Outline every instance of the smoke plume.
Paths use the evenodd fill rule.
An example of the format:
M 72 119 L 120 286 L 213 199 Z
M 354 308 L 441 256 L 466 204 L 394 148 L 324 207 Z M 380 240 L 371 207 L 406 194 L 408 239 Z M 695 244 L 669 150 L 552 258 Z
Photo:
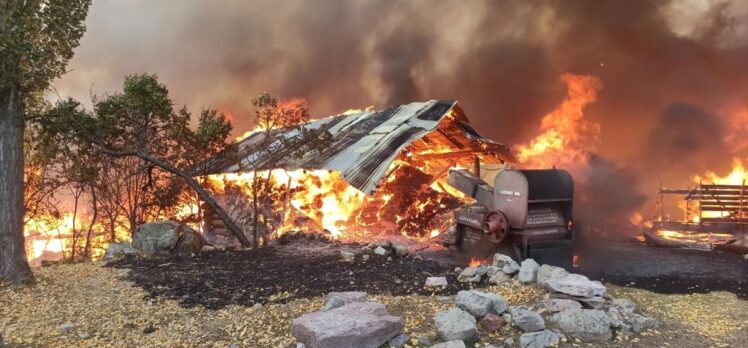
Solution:
M 522 1 L 383 1 L 291 0 L 279 2 L 259 1 L 188 1 L 174 2 L 101 0 L 94 2 L 87 22 L 88 30 L 70 65 L 71 72 L 54 84 L 61 95 L 87 100 L 91 94 L 119 90 L 124 73 L 156 73 L 170 88 L 177 102 L 194 110 L 210 105 L 233 115 L 237 135 L 252 127 L 251 98 L 264 91 L 286 98 L 299 97 L 308 99 L 313 115 L 324 116 L 357 107 L 381 107 L 423 99 L 459 99 L 475 128 L 485 135 L 509 145 L 526 143 L 537 134 L 540 120 L 565 98 L 565 86 L 557 80 L 565 73 L 595 76 L 605 87 L 585 110 L 585 117 L 601 126 L 595 153 L 601 160 L 601 176 L 609 175 L 613 168 L 627 168 L 626 183 L 653 195 L 659 179 L 687 182 L 690 175 L 701 170 L 701 164 L 719 164 L 723 158 L 710 156 L 714 152 L 735 150 L 732 144 L 744 141 L 739 134 L 722 148 L 688 136 L 690 132 L 709 133 L 704 136 L 729 138 L 732 118 L 748 113 L 748 2 L 740 0 Z

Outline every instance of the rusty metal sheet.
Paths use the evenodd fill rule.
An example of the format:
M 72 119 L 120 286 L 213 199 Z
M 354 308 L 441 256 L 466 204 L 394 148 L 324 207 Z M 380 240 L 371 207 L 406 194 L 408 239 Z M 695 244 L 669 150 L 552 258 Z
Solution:
M 461 144 L 474 143 L 476 148 L 489 146 L 495 150 L 494 155 L 502 161 L 516 162 L 508 147 L 483 137 L 465 122 L 463 110 L 455 100 L 432 100 L 424 102 L 417 102 L 375 111 L 366 111 L 343 115 L 338 115 L 309 122 L 306 127 L 326 129 L 333 137 L 332 144 L 322 152 L 312 151 L 299 158 L 278 154 L 280 161 L 258 158 L 259 152 L 253 150 L 253 146 L 260 142 L 265 135 L 261 133 L 255 133 L 241 140 L 237 145 L 239 155 L 231 158 L 225 154 L 218 154 L 201 165 L 201 173 L 214 174 L 283 168 L 290 169 L 324 169 L 338 171 L 349 184 L 366 193 L 371 193 L 397 156 L 405 147 L 435 131 L 450 112 L 457 112 L 460 116 L 460 134 L 449 134 Z M 287 137 L 295 136 L 297 130 L 290 128 L 276 130 L 272 136 Z M 267 163 L 274 163 L 272 167 Z

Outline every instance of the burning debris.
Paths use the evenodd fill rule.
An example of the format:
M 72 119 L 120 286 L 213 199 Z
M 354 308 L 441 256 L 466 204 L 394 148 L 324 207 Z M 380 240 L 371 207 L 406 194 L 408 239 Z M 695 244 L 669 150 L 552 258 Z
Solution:
M 707 173 L 706 178 L 711 184 L 704 183 L 705 178 L 696 175 L 693 180 L 698 183 L 694 188 L 674 189 L 660 187 L 657 205 L 659 216 L 652 221 L 644 222 L 642 230 L 645 241 L 659 246 L 693 248 L 709 250 L 719 249 L 748 254 L 748 241 L 746 237 L 748 230 L 748 186 L 746 182 L 746 172 L 740 161 L 736 161 L 732 172 L 727 177 L 720 177 L 713 173 Z M 665 214 L 665 203 L 663 199 L 667 196 L 678 196 L 683 199 L 679 204 L 684 212 L 684 220 L 671 220 L 669 215 Z
M 309 122 L 304 127 L 328 133 L 332 139 L 328 147 L 320 151 L 308 151 L 298 158 L 277 153 L 264 155 L 258 148 L 271 137 L 279 143 L 299 133 L 298 127 L 288 127 L 266 132 L 252 132 L 238 143 L 236 153 L 222 153 L 203 163 L 199 172 L 208 174 L 206 180 L 235 220 L 242 226 L 245 234 L 250 234 L 257 224 L 251 187 L 258 180 L 265 180 L 270 188 L 267 199 L 271 202 L 268 226 L 271 239 L 293 230 L 326 230 L 334 239 L 353 240 L 362 235 L 377 235 L 400 234 L 413 238 L 434 238 L 451 224 L 450 211 L 465 203 L 465 197 L 446 183 L 448 169 L 456 167 L 478 167 L 483 163 L 499 165 L 516 160 L 507 147 L 483 137 L 471 127 L 457 101 L 432 101 L 410 104 L 378 111 L 357 111 Z M 204 229 L 211 243 L 231 243 L 232 238 L 217 220 L 208 213 Z

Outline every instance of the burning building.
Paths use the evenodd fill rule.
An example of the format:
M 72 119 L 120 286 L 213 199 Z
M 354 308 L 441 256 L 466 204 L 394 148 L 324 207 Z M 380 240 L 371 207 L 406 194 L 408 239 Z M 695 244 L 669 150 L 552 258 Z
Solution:
M 517 160 L 507 146 L 484 137 L 471 126 L 460 104 L 450 100 L 432 100 L 425 102 L 417 102 L 376 111 L 354 111 L 309 122 L 304 127 L 323 131 L 331 137 L 330 144 L 319 151 L 308 151 L 299 156 L 292 156 L 288 153 L 267 153 L 259 147 L 267 145 L 268 136 L 275 142 L 283 142 L 299 133 L 299 127 L 288 127 L 251 133 L 239 141 L 235 149 L 216 155 L 198 168 L 206 183 L 219 197 L 218 201 L 249 237 L 257 227 L 257 197 L 252 194 L 252 184 L 261 179 L 275 188 L 268 193 L 271 212 L 262 225 L 269 227 L 267 232 L 271 238 L 287 232 L 306 229 L 325 231 L 335 238 L 348 239 L 363 235 L 399 233 L 414 238 L 425 238 L 437 236 L 451 220 L 451 211 L 471 199 L 446 184 L 449 168 L 468 168 L 479 173 L 481 166 L 497 168 Z M 205 219 L 205 236 L 212 243 L 230 242 L 233 238 L 221 222 L 208 212 Z

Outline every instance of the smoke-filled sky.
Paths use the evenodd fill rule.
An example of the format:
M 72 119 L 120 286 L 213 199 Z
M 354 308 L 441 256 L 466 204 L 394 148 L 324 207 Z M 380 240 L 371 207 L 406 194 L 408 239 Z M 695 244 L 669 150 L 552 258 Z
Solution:
M 358 0 L 212 1 L 94 0 L 87 22 L 87 32 L 70 65 L 71 72 L 54 84 L 60 94 L 90 101 L 90 95 L 120 90 L 125 73 L 157 73 L 177 102 L 197 111 L 207 105 L 232 114 L 237 135 L 250 128 L 253 115 L 249 100 L 264 90 L 283 98 L 302 97 L 309 101 L 313 115 L 324 116 L 352 108 L 381 107 L 425 99 L 458 99 L 479 132 L 509 145 L 524 142 L 536 135 L 540 119 L 564 98 L 566 91 L 559 78 L 565 72 L 596 76 L 603 84 L 597 102 L 585 108 L 585 117 L 601 126 L 600 140 L 595 152 L 618 167 L 631 167 L 645 189 L 652 193 L 652 178 L 676 181 L 708 169 L 725 170 L 732 164 L 733 150 L 746 141 L 748 130 L 748 0 L 618 1 L 502 1 Z

